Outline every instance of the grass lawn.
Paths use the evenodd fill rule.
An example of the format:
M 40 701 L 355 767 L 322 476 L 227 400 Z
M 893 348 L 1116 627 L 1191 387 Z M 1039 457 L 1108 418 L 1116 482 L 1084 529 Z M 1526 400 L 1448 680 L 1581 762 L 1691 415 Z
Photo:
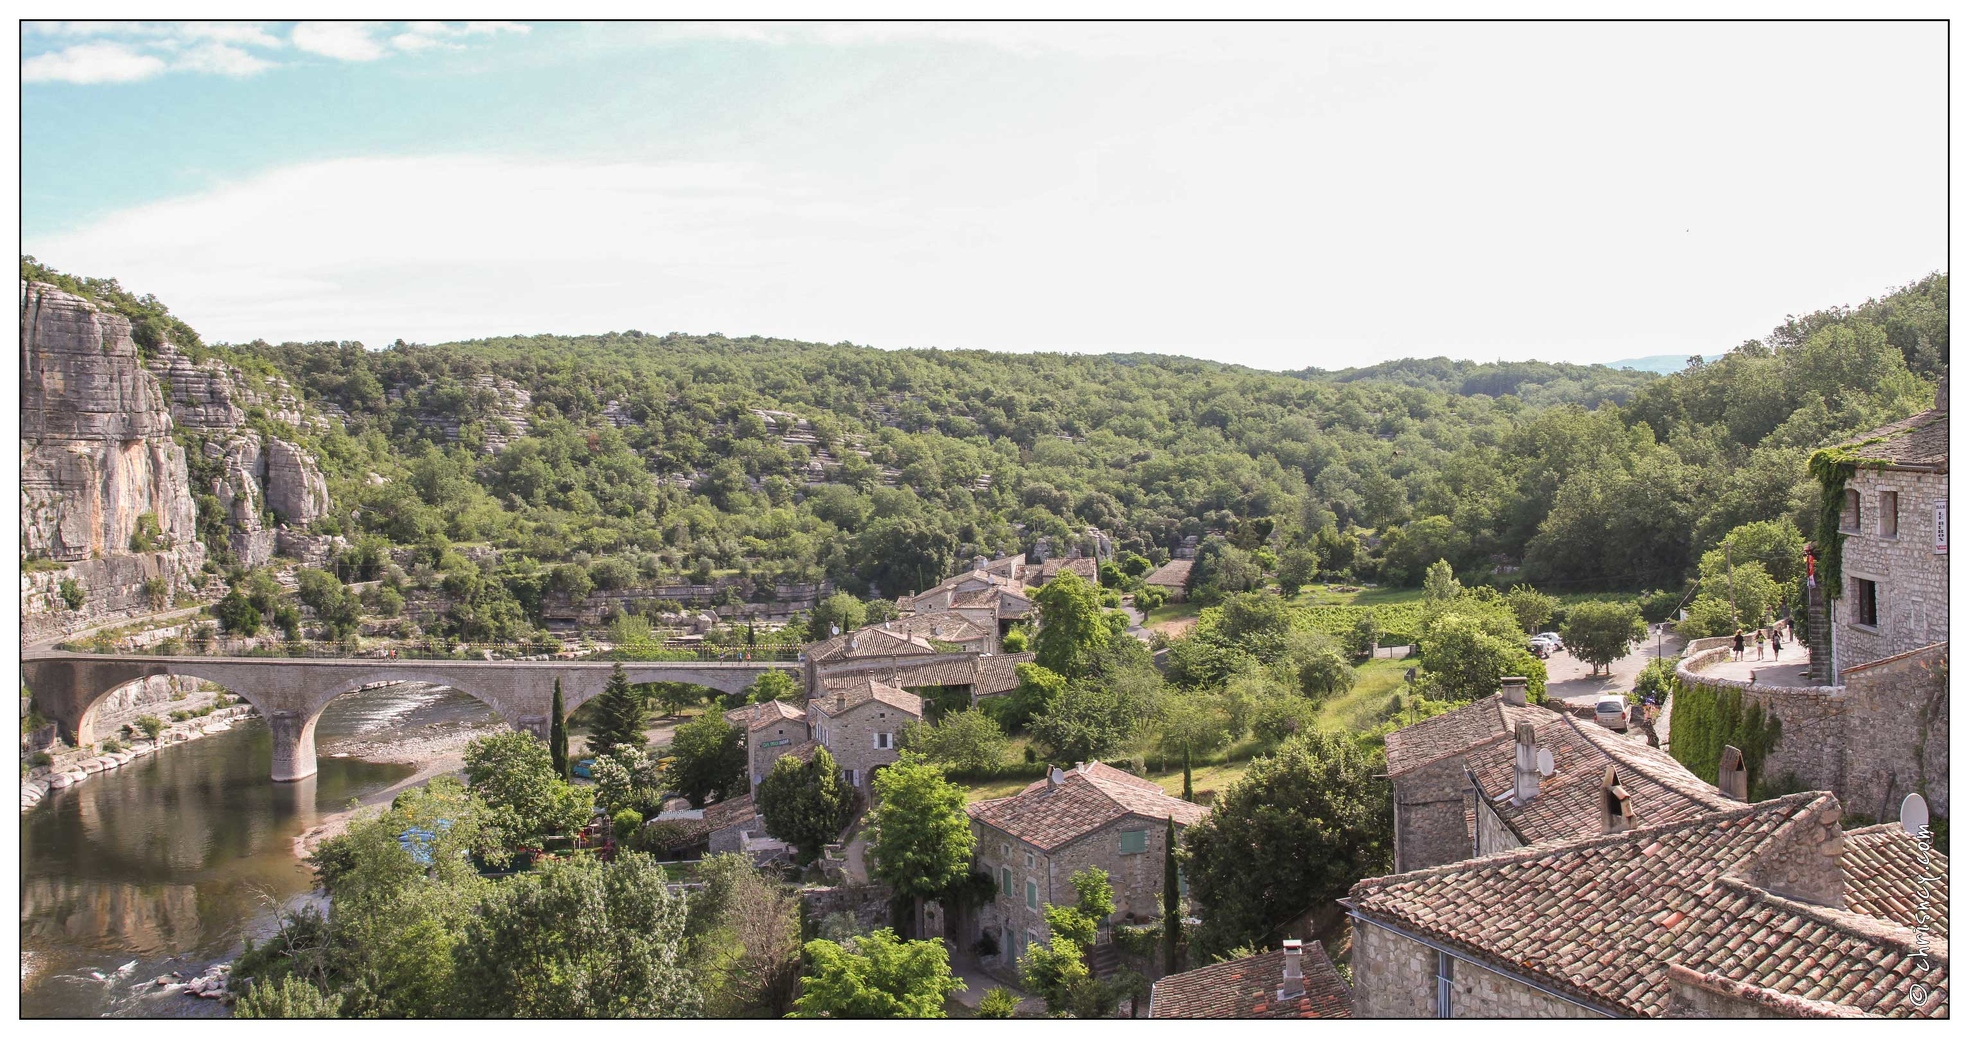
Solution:
M 1357 732 L 1372 728 L 1381 721 L 1381 712 L 1390 697 L 1402 688 L 1405 671 L 1414 664 L 1410 660 L 1376 659 L 1358 667 L 1356 684 L 1347 693 L 1330 699 L 1320 705 L 1319 724 L 1328 731 Z
M 1172 637 L 1178 637 L 1192 627 L 1202 607 L 1192 602 L 1166 604 L 1147 613 L 1143 627 L 1151 631 L 1161 631 Z

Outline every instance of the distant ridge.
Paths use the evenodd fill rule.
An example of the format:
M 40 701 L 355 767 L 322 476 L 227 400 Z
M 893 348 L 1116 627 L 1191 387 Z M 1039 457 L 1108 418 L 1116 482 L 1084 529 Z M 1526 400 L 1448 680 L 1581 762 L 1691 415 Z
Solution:
M 1689 355 L 1673 355 L 1663 354 L 1609 362 L 1605 362 L 1603 366 L 1614 369 L 1627 369 L 1664 374 L 1671 374 L 1683 370 L 1686 366 Z M 1725 355 L 1721 353 L 1702 356 L 1705 362 L 1713 362 Z

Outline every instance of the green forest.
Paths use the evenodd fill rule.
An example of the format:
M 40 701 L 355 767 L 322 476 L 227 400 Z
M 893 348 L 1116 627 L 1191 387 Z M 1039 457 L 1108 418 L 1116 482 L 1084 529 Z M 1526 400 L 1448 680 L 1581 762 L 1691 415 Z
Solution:
M 1406 360 L 1357 369 L 1279 373 L 1165 355 L 1074 355 L 912 350 L 630 330 L 599 335 L 513 337 L 371 350 L 354 342 L 203 344 L 154 298 L 58 274 L 24 258 L 24 274 L 91 293 L 146 328 L 258 373 L 284 375 L 312 402 L 348 416 L 326 434 L 280 429 L 316 451 L 329 475 L 335 509 L 317 529 L 350 536 L 371 559 L 381 546 L 428 546 L 435 564 L 455 545 L 504 549 L 485 577 L 511 594 L 499 628 L 525 627 L 544 589 L 626 588 L 739 573 L 761 588 L 828 579 L 859 595 L 891 597 L 925 588 L 968 562 L 1101 527 L 1122 551 L 1159 563 L 1188 535 L 1252 553 L 1265 571 L 1296 550 L 1300 569 L 1327 579 L 1414 587 L 1440 558 L 1466 586 L 1532 584 L 1555 594 L 1687 587 L 1705 550 L 1745 523 L 1774 520 L 1808 531 L 1816 499 L 1805 461 L 1818 444 L 1925 409 L 1947 364 L 1947 274 L 1934 274 L 1866 304 L 1788 317 L 1767 336 L 1669 376 L 1572 364 Z M 496 379 L 530 394 L 525 435 L 515 437 Z

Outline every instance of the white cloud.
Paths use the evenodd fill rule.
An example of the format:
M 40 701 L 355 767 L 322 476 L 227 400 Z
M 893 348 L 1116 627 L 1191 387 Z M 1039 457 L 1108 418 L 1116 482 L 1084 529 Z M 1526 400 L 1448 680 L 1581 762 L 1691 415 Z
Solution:
M 139 53 L 121 45 L 112 43 L 87 43 L 33 56 L 22 61 L 21 75 L 23 82 L 61 82 L 85 84 L 130 82 L 147 78 L 165 70 L 167 63 L 154 55 Z
M 237 47 L 221 43 L 208 43 L 193 48 L 185 53 L 173 66 L 178 69 L 234 76 L 250 75 L 274 67 L 274 62 L 259 57 Z
M 386 51 L 371 34 L 372 26 L 364 23 L 342 22 L 303 22 L 294 26 L 291 35 L 292 42 L 299 50 L 348 61 L 368 61 L 381 58 Z
M 402 51 L 415 52 L 433 48 L 462 49 L 464 44 L 458 41 L 465 37 L 495 35 L 508 32 L 524 34 L 530 31 L 529 26 L 511 22 L 479 22 L 449 23 L 424 21 L 410 23 L 406 31 L 391 38 L 392 44 Z

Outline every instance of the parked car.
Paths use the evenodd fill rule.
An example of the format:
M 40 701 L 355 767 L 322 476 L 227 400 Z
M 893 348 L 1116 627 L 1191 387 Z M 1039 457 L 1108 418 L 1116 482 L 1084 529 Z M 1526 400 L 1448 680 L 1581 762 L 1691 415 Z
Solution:
M 1625 697 L 1617 694 L 1608 694 L 1600 697 L 1595 703 L 1594 712 L 1595 721 L 1600 725 L 1617 731 L 1626 732 L 1628 728 L 1627 704 Z
M 1536 657 L 1543 659 L 1549 657 L 1554 645 L 1543 640 L 1534 638 L 1527 642 L 1526 649 Z

